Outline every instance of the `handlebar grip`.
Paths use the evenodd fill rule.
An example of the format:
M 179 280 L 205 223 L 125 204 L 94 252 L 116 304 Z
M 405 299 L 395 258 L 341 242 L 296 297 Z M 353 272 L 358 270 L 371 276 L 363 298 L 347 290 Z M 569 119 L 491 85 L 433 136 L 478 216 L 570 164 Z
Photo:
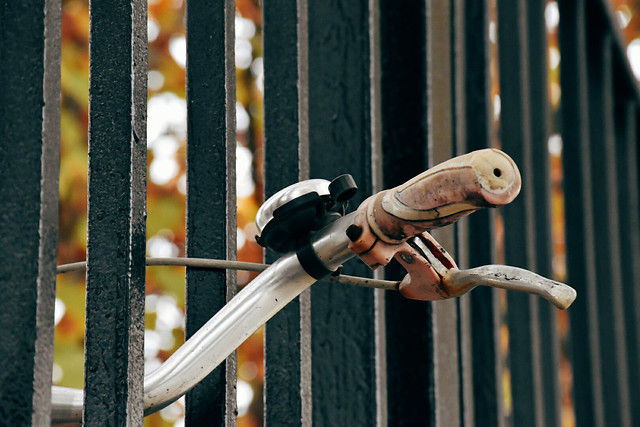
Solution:
M 368 205 L 367 219 L 372 230 L 380 239 L 391 244 L 396 244 L 423 232 L 452 223 L 480 208 L 487 207 L 495 207 L 510 203 L 519 193 L 521 185 L 520 173 L 514 161 L 502 151 L 495 149 L 484 149 L 456 157 L 431 168 L 398 187 L 378 193 Z

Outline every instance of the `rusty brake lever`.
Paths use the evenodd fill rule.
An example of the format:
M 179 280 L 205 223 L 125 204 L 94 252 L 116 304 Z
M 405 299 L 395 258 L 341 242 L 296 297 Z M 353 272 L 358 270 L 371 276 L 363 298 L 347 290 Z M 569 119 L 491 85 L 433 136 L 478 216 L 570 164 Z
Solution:
M 409 273 L 399 284 L 399 291 L 407 298 L 422 300 L 440 300 L 459 296 L 479 285 L 489 286 L 537 294 L 552 302 L 557 308 L 566 309 L 576 299 L 576 291 L 568 285 L 545 278 L 527 270 L 511 266 L 488 265 L 466 270 L 460 270 L 450 255 L 427 231 L 453 222 L 482 207 L 494 207 L 510 203 L 519 193 L 521 181 L 517 166 L 505 153 L 494 149 L 481 150 L 457 157 L 428 170 L 399 187 L 379 193 L 369 198 L 359 207 L 353 225 L 346 231 L 351 242 L 349 246 L 367 265 L 374 269 L 381 265 L 386 265 L 395 257 Z
M 409 245 L 416 250 L 419 258 L 414 261 L 401 253 L 398 259 L 410 273 L 400 284 L 399 290 L 405 297 L 415 299 L 423 299 L 430 296 L 427 289 L 433 288 L 438 296 L 445 298 L 457 297 L 480 285 L 488 286 L 536 294 L 546 299 L 561 309 L 566 309 L 572 304 L 576 297 L 576 291 L 568 285 L 542 277 L 528 270 L 512 266 L 498 265 L 487 265 L 465 270 L 458 269 L 449 255 L 435 240 L 432 236 L 426 232 L 409 240 Z M 435 281 L 418 270 L 427 266 L 438 275 Z M 419 278 L 418 282 L 412 279 L 412 275 Z

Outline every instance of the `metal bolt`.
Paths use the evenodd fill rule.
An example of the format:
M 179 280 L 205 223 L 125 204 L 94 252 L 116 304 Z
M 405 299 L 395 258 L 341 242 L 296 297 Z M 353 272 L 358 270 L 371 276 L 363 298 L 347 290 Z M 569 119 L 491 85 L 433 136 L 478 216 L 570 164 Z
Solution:
M 363 230 L 358 226 L 354 224 L 352 224 L 347 228 L 346 233 L 348 238 L 353 242 L 354 242 L 360 238 L 362 234 Z

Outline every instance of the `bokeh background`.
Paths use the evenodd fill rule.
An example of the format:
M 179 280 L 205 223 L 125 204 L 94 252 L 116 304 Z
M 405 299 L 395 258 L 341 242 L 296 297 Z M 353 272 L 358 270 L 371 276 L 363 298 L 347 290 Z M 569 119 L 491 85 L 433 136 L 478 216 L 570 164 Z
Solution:
M 147 255 L 154 257 L 185 256 L 186 126 L 185 78 L 186 49 L 184 21 L 184 0 L 149 0 L 148 38 L 149 42 L 148 105 L 148 194 Z M 62 43 L 62 65 L 60 211 L 59 264 L 84 260 L 86 255 L 87 217 L 87 142 L 89 67 L 89 0 L 63 0 Z M 237 87 L 237 132 L 238 260 L 262 262 L 262 251 L 253 238 L 256 231 L 253 217 L 262 201 L 262 104 L 263 80 L 261 30 L 261 14 L 259 0 L 236 0 L 235 51 Z M 184 340 L 185 269 L 181 267 L 153 267 L 147 269 L 146 300 L 145 367 L 148 373 L 161 364 Z M 85 278 L 83 272 L 58 275 L 57 287 L 55 349 L 53 380 L 55 384 L 79 388 L 83 387 L 83 362 L 85 299 Z M 559 80 L 560 58 L 557 29 L 560 18 L 556 1 L 548 1 L 545 15 L 549 39 L 549 94 L 552 116 L 549 150 L 552 165 L 553 201 L 554 269 L 556 279 L 563 280 L 566 274 L 564 262 L 564 221 L 561 159 L 562 141 L 558 127 L 562 96 Z M 263 335 L 260 329 L 238 351 L 238 426 L 259 426 L 262 418 Z M 627 46 L 627 53 L 636 76 L 640 76 L 640 0 L 610 0 Z M 146 426 L 184 426 L 184 400 L 182 399 L 144 420 Z M 499 138 L 500 104 L 497 64 L 497 18 L 495 12 L 490 31 L 493 61 L 492 70 L 495 135 Z M 575 425 L 571 400 L 572 368 L 564 357 L 562 364 L 563 423 L 566 427 Z M 566 337 L 569 326 L 566 312 L 559 312 L 560 335 Z M 510 408 L 510 380 L 508 370 L 504 372 L 505 407 Z M 238 272 L 238 286 L 243 287 L 254 277 L 256 273 Z M 502 328 L 502 345 L 504 356 L 508 357 L 508 329 Z

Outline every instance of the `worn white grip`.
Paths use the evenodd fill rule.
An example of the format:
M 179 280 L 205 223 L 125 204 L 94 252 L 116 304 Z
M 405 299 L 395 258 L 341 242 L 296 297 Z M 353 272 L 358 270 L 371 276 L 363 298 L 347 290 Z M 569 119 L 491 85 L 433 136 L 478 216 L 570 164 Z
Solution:
M 501 206 L 510 203 L 518 195 L 521 185 L 520 173 L 514 161 L 502 151 L 495 149 L 484 149 L 453 158 L 430 169 L 401 185 L 376 195 L 369 205 L 367 218 L 370 226 L 377 236 L 388 243 L 398 243 L 423 232 L 452 223 L 480 208 Z

